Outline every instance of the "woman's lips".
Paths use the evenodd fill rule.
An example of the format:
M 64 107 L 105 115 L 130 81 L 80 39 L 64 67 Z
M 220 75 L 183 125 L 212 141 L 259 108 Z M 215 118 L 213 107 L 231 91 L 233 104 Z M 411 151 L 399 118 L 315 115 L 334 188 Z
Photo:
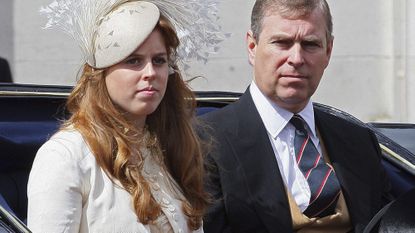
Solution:
M 148 87 L 138 90 L 138 92 L 136 93 L 147 96 L 151 96 L 155 95 L 158 91 L 158 90 L 152 87 Z

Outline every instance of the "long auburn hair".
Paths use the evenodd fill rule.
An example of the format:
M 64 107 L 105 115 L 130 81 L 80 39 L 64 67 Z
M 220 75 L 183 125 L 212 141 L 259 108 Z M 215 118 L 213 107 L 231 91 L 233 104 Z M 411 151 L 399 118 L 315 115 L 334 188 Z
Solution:
M 150 225 L 161 213 L 161 207 L 151 195 L 149 184 L 141 174 L 142 164 L 143 159 L 136 147 L 145 145 L 151 147 L 156 144 L 158 155 L 151 154 L 151 156 L 160 156 L 164 166 L 181 189 L 185 198 L 182 202 L 183 213 L 188 217 L 188 228 L 195 230 L 201 227 L 203 215 L 208 205 L 208 195 L 203 188 L 203 176 L 204 172 L 201 141 L 194 130 L 196 101 L 193 93 L 182 79 L 176 65 L 170 64 L 174 68 L 175 72 L 169 76 L 165 95 L 157 109 L 146 118 L 146 129 L 155 140 L 143 140 L 143 133 L 124 117 L 121 111 L 110 99 L 105 82 L 105 70 L 97 70 L 85 63 L 79 80 L 67 101 L 67 109 L 72 116 L 64 123 L 63 128 L 74 127 L 81 133 L 94 155 L 97 162 L 113 181 L 117 179 L 131 195 L 135 212 L 140 222 Z M 161 16 L 155 29 L 161 32 L 169 55 L 169 63 L 174 63 L 170 58 L 175 57 L 179 41 L 176 33 L 171 24 L 165 17 Z M 131 166 L 132 153 L 138 153 L 139 161 L 138 166 Z

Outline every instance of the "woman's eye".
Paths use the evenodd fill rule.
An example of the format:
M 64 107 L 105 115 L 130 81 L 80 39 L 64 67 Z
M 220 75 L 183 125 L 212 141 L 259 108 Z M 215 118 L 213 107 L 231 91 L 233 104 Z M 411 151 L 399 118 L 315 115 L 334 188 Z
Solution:
M 153 59 L 153 64 L 158 65 L 162 65 L 166 63 L 167 63 L 167 59 L 163 57 L 157 57 Z
M 142 63 L 141 59 L 136 58 L 133 58 L 126 60 L 125 63 L 131 65 L 138 65 Z

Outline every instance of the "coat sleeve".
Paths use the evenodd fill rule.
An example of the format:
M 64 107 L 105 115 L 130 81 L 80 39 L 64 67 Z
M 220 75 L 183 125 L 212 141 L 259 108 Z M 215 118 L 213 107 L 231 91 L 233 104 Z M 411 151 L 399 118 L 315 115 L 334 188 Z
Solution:
M 224 197 L 222 191 L 220 176 L 217 164 L 211 156 L 208 156 L 206 160 L 206 166 L 207 176 L 205 186 L 211 197 L 211 203 L 205 216 L 204 223 L 204 233 L 229 233 L 231 232 L 227 217 L 226 212 Z
M 73 151 L 58 142 L 49 141 L 39 149 L 34 162 L 30 174 L 28 184 L 28 226 L 31 231 L 35 233 L 62 232 L 78 232 L 79 230 L 82 212 L 82 176 L 80 167 L 73 155 Z
M 390 180 L 385 169 L 382 165 L 380 165 L 381 173 L 381 181 L 384 181 L 380 184 L 382 185 L 381 189 L 382 193 L 382 201 L 381 206 L 383 206 L 387 204 L 393 200 L 394 198 L 391 192 L 392 188 Z M 374 133 L 372 132 L 370 132 L 371 138 L 373 142 L 373 145 L 375 145 L 376 149 L 378 153 L 377 153 L 379 157 L 379 164 L 381 161 L 382 157 L 382 153 L 380 148 L 379 143 Z

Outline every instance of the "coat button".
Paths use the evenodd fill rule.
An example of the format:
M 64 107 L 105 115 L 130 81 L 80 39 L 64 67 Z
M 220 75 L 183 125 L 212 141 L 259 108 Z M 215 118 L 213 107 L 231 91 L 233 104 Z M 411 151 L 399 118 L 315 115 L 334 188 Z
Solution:
M 171 212 L 175 212 L 175 207 L 172 205 L 168 207 L 168 210 Z
M 172 216 L 174 220 L 174 221 L 178 222 L 178 216 L 175 212 Z
M 160 190 L 160 186 L 157 182 L 152 185 L 152 186 L 155 191 L 156 191 Z
M 171 203 L 170 202 L 168 199 L 164 198 L 162 198 L 162 202 L 167 205 Z

